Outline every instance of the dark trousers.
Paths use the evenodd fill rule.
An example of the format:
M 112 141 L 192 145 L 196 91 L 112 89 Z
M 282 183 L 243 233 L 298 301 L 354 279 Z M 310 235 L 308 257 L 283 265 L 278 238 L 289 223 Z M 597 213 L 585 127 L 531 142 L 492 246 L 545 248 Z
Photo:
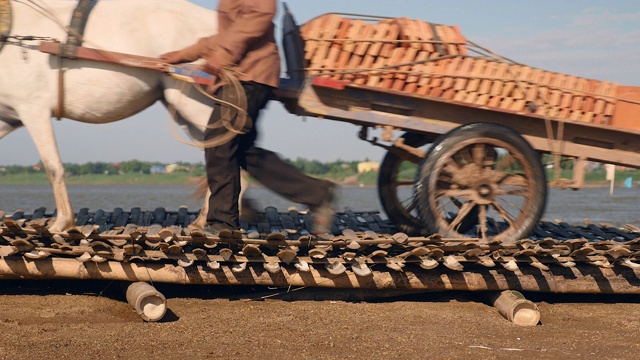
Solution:
M 247 170 L 250 175 L 268 188 L 293 202 L 313 207 L 319 206 L 325 198 L 329 197 L 330 190 L 328 182 L 307 176 L 282 160 L 273 152 L 253 146 L 257 136 L 256 125 L 260 112 L 266 105 L 272 95 L 272 87 L 252 82 L 242 82 L 246 94 L 248 115 L 253 121 L 253 127 L 245 134 L 238 135 L 230 141 L 222 145 L 205 149 L 205 160 L 208 184 L 211 191 L 207 221 L 210 225 L 221 225 L 234 229 L 239 228 L 239 221 L 238 204 L 240 189 L 240 168 Z M 205 133 L 205 141 L 221 135 L 227 131 L 224 127 L 209 128 Z M 216 107 L 210 120 L 210 125 L 215 123 L 219 124 L 221 114 L 220 107 Z M 221 99 L 224 89 L 220 88 L 215 94 Z

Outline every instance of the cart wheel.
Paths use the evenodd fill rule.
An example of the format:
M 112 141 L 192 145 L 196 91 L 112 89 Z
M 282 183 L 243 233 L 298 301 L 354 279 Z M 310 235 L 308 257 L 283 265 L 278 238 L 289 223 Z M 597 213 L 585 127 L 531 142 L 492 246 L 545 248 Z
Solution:
M 418 215 L 417 206 L 418 202 L 412 189 L 417 174 L 418 164 L 424 158 L 404 152 L 387 152 L 381 164 L 378 179 L 378 193 L 381 204 L 389 219 L 400 231 L 414 235 L 428 235 L 428 231 L 424 226 Z M 406 145 L 420 149 L 426 153 L 430 145 L 437 139 L 438 135 L 432 134 L 405 133 L 402 137 Z M 477 219 L 470 214 L 467 221 L 462 222 L 461 229 L 468 230 L 477 224 Z
M 486 241 L 490 239 L 506 242 L 512 242 L 527 236 L 534 228 L 542 216 L 545 206 L 547 189 L 545 174 L 536 152 L 519 134 L 503 126 L 485 123 L 476 123 L 460 127 L 440 137 L 420 164 L 415 190 L 418 201 L 418 213 L 426 228 L 433 232 L 449 237 L 460 237 L 466 232 L 460 227 L 471 214 L 477 218 L 476 236 Z

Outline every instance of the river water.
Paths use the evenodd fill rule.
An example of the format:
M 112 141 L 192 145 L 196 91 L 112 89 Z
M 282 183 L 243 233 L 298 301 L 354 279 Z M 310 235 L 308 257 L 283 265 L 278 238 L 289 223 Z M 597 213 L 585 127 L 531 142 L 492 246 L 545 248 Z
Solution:
M 609 188 L 586 188 L 578 191 L 554 189 L 550 189 L 544 218 L 548 220 L 559 219 L 574 225 L 582 224 L 585 218 L 595 223 L 606 222 L 619 227 L 629 223 L 640 227 L 640 188 L 615 188 L 613 197 L 610 196 Z M 199 210 L 202 204 L 199 200 L 190 198 L 194 190 L 186 185 L 68 185 L 68 191 L 76 211 L 85 207 L 92 211 L 100 209 L 111 211 L 118 206 L 126 210 L 139 206 L 143 210 L 152 210 L 159 206 L 171 210 L 176 210 L 183 205 L 194 211 Z M 18 209 L 22 209 L 29 213 L 39 207 L 45 207 L 49 213 L 54 209 L 54 202 L 50 185 L 0 185 L 0 209 L 10 213 Z M 340 210 L 350 209 L 355 210 L 379 211 L 386 217 L 379 202 L 376 188 L 342 188 L 338 190 L 336 207 Z M 283 212 L 290 206 L 295 205 L 264 188 L 256 188 L 248 189 L 247 195 L 255 201 L 259 209 L 269 206 L 274 206 Z M 404 190 L 409 194 L 412 190 L 408 188 Z

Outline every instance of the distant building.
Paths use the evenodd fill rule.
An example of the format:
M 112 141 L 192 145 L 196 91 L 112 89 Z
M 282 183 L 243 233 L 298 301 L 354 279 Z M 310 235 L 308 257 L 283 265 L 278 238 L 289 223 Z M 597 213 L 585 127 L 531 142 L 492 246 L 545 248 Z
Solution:
M 165 166 L 155 165 L 150 168 L 150 173 L 153 174 L 166 174 L 167 172 Z
M 170 164 L 165 167 L 166 171 L 166 173 L 168 173 L 170 174 L 176 171 L 187 171 L 191 170 L 189 167 L 176 164 Z
M 368 161 L 370 162 L 362 162 L 358 163 L 357 167 L 357 171 L 359 174 L 371 171 L 379 171 L 380 163 L 378 162 Z

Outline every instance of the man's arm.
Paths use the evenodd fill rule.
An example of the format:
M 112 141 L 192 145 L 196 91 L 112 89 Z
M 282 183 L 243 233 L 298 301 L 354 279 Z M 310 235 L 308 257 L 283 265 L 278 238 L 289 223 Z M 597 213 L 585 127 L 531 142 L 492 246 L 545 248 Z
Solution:
M 273 31 L 273 21 L 276 11 L 276 0 L 239 0 L 242 4 L 241 16 L 232 23 L 231 25 L 216 36 L 203 39 L 202 57 L 207 60 L 207 65 L 217 70 L 229 65 L 238 63 L 244 56 L 248 48 L 255 41 L 267 35 Z
M 173 63 L 184 61 L 193 61 L 199 58 L 204 58 L 207 63 L 204 70 L 216 76 L 221 68 L 237 63 L 243 58 L 248 47 L 255 41 L 269 34 L 273 29 L 273 21 L 276 11 L 276 0 L 238 0 L 242 5 L 241 15 L 229 26 L 216 35 L 200 39 L 196 44 L 176 52 L 166 53 L 162 57 L 165 61 Z

